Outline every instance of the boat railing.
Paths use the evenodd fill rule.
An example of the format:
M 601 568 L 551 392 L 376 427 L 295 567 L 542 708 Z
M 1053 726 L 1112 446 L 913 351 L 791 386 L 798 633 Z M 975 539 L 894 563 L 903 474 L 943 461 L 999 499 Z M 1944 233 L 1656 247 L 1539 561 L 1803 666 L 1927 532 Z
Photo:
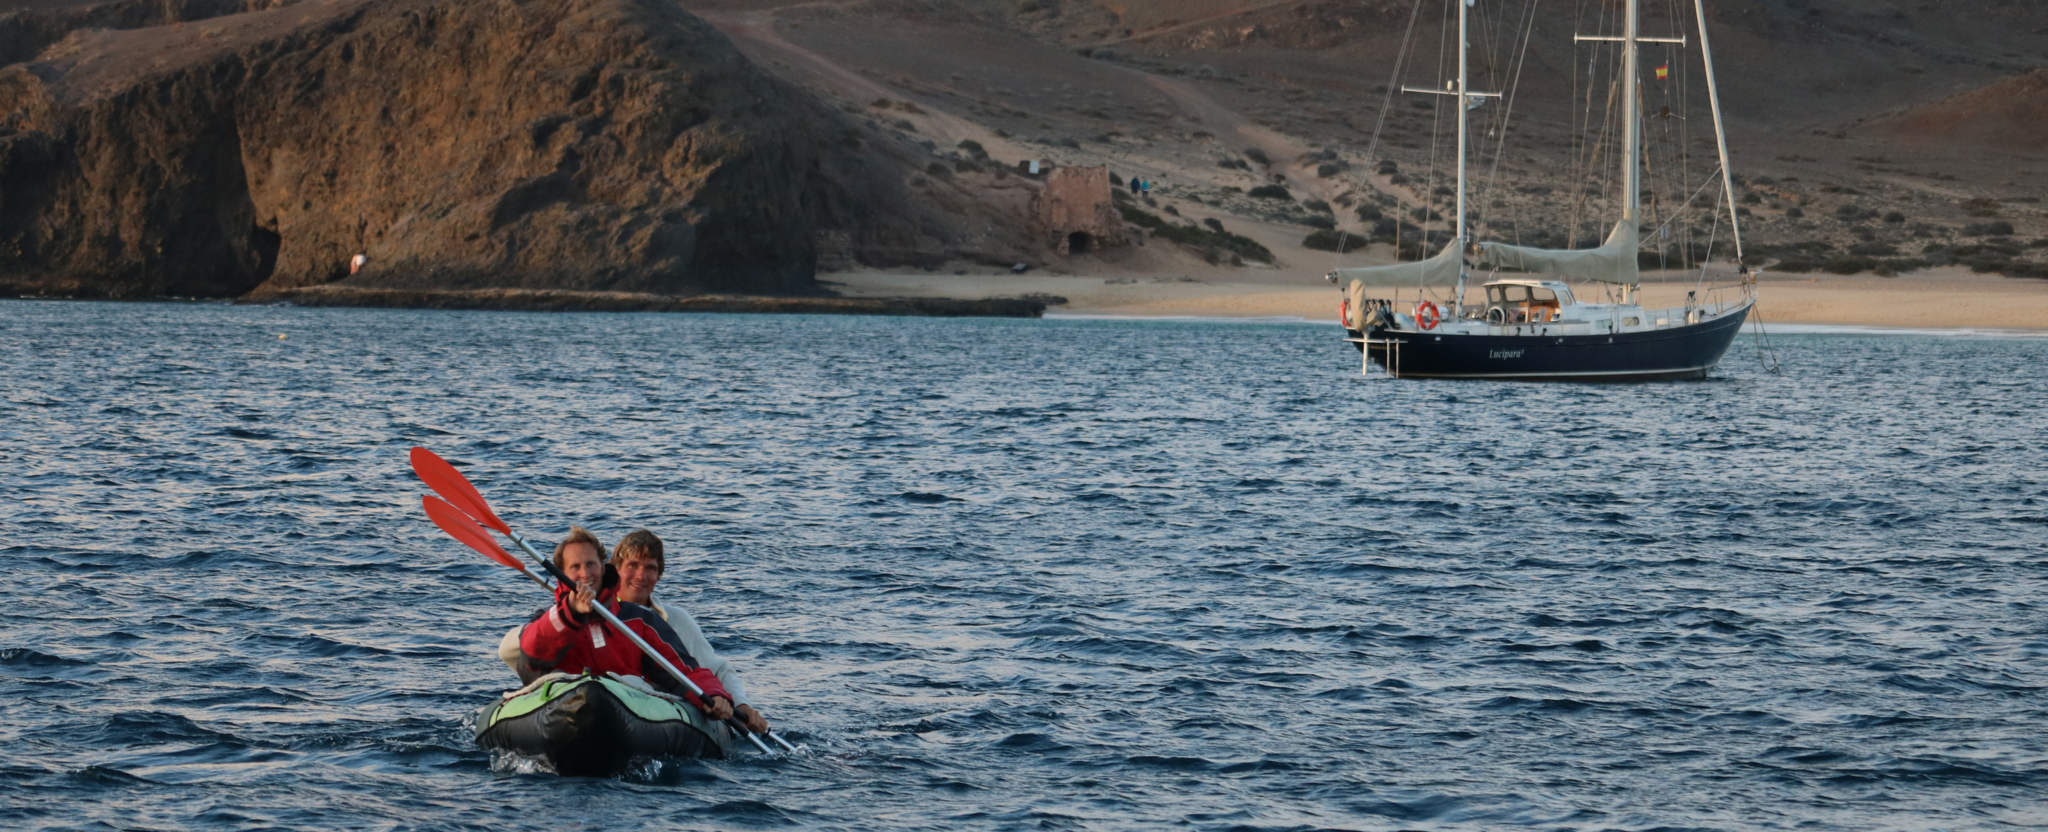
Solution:
M 1689 325 L 1728 314 L 1751 302 L 1754 298 L 1754 283 L 1746 278 L 1739 281 L 1702 286 L 1687 292 L 1685 305 L 1655 310 L 1646 309 L 1644 313 L 1652 329 L 1665 329 Z

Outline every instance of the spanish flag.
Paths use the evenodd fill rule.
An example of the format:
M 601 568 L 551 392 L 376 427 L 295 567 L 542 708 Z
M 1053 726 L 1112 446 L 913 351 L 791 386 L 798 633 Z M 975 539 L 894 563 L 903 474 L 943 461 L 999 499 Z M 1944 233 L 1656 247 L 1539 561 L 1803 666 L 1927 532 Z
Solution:
M 1669 63 L 1661 65 L 1655 69 L 1655 77 L 1659 80 L 1667 80 L 1669 73 Z

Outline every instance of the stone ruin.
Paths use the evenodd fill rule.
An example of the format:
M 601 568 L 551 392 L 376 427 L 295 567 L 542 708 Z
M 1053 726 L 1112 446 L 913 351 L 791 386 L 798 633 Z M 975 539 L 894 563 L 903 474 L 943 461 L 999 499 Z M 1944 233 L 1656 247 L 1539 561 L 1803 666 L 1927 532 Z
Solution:
M 1061 255 L 1079 254 L 1107 247 L 1124 245 L 1131 242 L 1113 198 L 1108 169 L 1104 167 L 1059 167 L 1046 174 L 1043 190 L 1033 199 L 1033 213 L 1048 246 Z

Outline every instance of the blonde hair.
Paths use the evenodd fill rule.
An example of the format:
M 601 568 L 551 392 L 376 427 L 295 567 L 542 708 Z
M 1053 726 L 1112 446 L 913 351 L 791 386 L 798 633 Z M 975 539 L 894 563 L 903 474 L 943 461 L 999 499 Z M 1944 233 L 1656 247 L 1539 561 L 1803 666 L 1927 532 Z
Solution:
M 615 545 L 609 564 L 615 568 L 622 567 L 626 562 L 634 558 L 646 558 L 656 563 L 658 572 L 665 573 L 665 559 L 663 542 L 655 535 L 646 529 L 639 529 L 627 534 Z
M 566 569 L 563 557 L 565 551 L 569 546 L 577 544 L 586 544 L 591 546 L 601 558 L 605 549 L 598 537 L 588 530 L 580 526 L 572 526 L 569 534 L 557 544 L 553 551 L 552 558 L 554 565 L 559 569 Z

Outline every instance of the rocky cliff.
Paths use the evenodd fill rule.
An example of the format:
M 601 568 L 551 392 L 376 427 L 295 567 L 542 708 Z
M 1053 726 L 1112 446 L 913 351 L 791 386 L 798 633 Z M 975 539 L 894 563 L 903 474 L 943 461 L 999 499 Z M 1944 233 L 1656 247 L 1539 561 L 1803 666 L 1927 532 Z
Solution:
M 665 293 L 802 293 L 815 291 L 816 240 L 828 236 L 875 266 L 943 257 L 948 221 L 910 197 L 915 150 L 860 131 L 837 112 L 749 64 L 720 33 L 664 0 L 307 0 L 292 5 L 142 28 L 67 30 L 28 61 L 0 69 L 0 292 L 110 297 L 259 295 L 343 280 L 364 287 L 513 288 Z M 370 268 L 350 279 L 348 260 L 366 253 Z

